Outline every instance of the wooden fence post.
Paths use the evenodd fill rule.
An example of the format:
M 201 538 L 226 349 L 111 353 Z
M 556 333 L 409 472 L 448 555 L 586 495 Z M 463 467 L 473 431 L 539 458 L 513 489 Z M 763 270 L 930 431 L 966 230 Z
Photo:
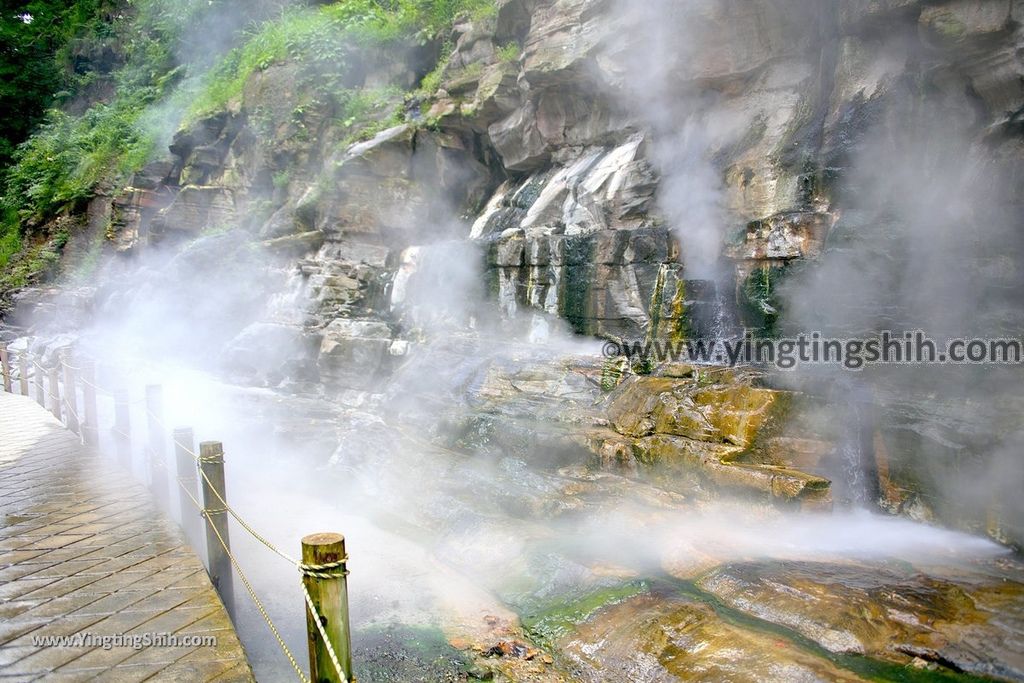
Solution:
M 10 393 L 12 392 L 11 373 L 9 354 L 6 344 L 0 344 L 0 373 L 2 371 L 3 391 Z
M 314 620 L 319 618 L 348 681 L 353 681 L 351 659 L 351 639 L 348 602 L 345 540 L 342 535 L 334 533 L 321 533 L 307 536 L 302 539 L 302 564 L 309 568 L 303 570 L 303 583 L 311 598 L 317 614 L 313 615 L 307 607 L 307 635 L 309 647 L 310 671 L 310 681 L 317 682 L 342 683 Z
M 147 428 L 148 438 L 149 464 L 151 476 L 151 490 L 163 510 L 169 510 L 168 472 L 164 429 L 162 424 L 164 418 L 162 389 L 161 385 L 147 385 L 146 391 Z
M 180 512 L 183 531 L 191 546 L 200 554 L 202 546 L 202 511 L 197 509 L 194 501 L 200 500 L 198 481 L 198 463 L 194 455 L 195 449 L 194 431 L 190 428 L 177 428 L 173 433 L 177 469 Z
M 77 391 L 76 386 L 75 369 L 69 364 L 71 359 L 70 354 L 66 353 L 62 355 L 62 362 L 64 369 L 64 400 L 66 403 L 66 424 L 69 429 L 76 433 L 80 433 L 79 417 L 79 409 L 77 401 Z
M 45 408 L 46 404 L 45 378 L 41 362 L 42 358 L 38 356 L 33 358 L 33 362 L 34 370 L 33 375 L 36 392 L 36 401 L 40 406 Z
M 82 376 L 84 411 L 85 422 L 82 429 L 84 440 L 87 445 L 94 448 L 98 446 L 99 440 L 98 410 L 96 392 L 96 366 L 94 361 L 88 359 L 82 363 Z
M 209 574 L 230 614 L 235 617 L 233 588 L 232 567 L 228 552 L 230 545 L 228 522 L 228 514 L 226 508 L 227 494 L 225 485 L 223 447 L 220 442 L 202 442 L 200 446 L 199 469 L 203 476 L 201 481 L 202 491 L 203 515 L 206 520 L 206 540 Z
M 58 420 L 62 420 L 62 409 L 59 378 L 59 366 L 55 366 L 48 371 L 48 379 L 50 398 L 50 408 L 51 412 Z
M 114 401 L 115 419 L 114 429 L 117 447 L 117 458 L 122 467 L 130 472 L 132 470 L 130 401 L 129 394 L 126 388 L 119 386 L 115 391 Z
M 19 353 L 19 384 L 20 394 L 24 396 L 29 396 L 29 391 L 28 371 L 29 369 L 27 349 L 26 351 Z

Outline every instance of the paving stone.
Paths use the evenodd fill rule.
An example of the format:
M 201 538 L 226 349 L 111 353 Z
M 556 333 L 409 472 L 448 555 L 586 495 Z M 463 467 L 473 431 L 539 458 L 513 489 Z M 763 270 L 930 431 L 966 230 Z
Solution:
M 110 462 L 83 447 L 76 436 L 30 399 L 0 392 L 0 681 L 191 681 L 252 682 L 254 678 L 232 624 L 202 565 L 184 542 L 175 525 L 159 514 L 146 489 Z M 168 648 L 99 647 L 94 644 L 42 647 L 36 644 L 39 637 L 87 635 L 103 636 L 155 633 L 216 635 L 217 646 Z
M 23 647 L 0 647 L 0 667 L 11 665 L 29 655 L 39 650 L 39 648 L 28 646 Z

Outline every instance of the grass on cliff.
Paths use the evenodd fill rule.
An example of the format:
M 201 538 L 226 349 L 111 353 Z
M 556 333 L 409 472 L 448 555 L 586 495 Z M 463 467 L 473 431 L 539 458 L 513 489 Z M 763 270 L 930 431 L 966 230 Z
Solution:
M 338 90 L 350 64 L 353 51 L 412 38 L 424 43 L 450 28 L 461 14 L 480 19 L 496 12 L 496 0 L 341 0 L 327 5 L 286 10 L 278 19 L 265 22 L 251 31 L 243 45 L 230 52 L 210 73 L 202 90 L 195 99 L 186 118 L 192 120 L 223 109 L 232 101 L 241 97 L 245 85 L 253 74 L 274 64 L 293 60 L 302 63 L 310 77 L 316 79 L 325 91 Z
M 15 227 L 14 229 L 10 229 L 0 232 L 0 269 L 4 268 L 13 256 L 20 252 L 22 247 L 22 240 L 19 230 Z
M 239 46 L 217 61 L 198 86 L 177 87 L 196 76 L 197 64 L 180 64 L 176 49 L 183 37 L 203 21 L 204 12 L 215 12 L 222 0 L 77 0 L 58 28 L 60 49 L 50 54 L 54 67 L 70 74 L 57 101 L 70 101 L 87 92 L 108 92 L 81 114 L 73 115 L 56 107 L 46 112 L 30 137 L 13 152 L 13 162 L 3 171 L 0 202 L 0 270 L 18 254 L 17 264 L 36 263 L 25 252 L 42 237 L 37 231 L 57 215 L 74 210 L 104 186 L 115 188 L 148 161 L 161 144 L 160 136 L 177 126 L 158 114 L 174 99 L 189 120 L 222 109 L 240 95 L 251 74 L 279 62 L 296 59 L 319 88 L 337 100 L 344 127 L 356 128 L 355 119 L 371 116 L 381 127 L 392 121 L 379 115 L 378 97 L 343 87 L 351 51 L 411 39 L 425 43 L 449 29 L 457 17 L 466 13 L 477 19 L 495 12 L 496 0 L 341 0 L 325 5 L 288 10 L 244 34 Z M 77 68 L 83 55 L 117 54 L 112 72 Z
M 25 245 L 24 232 L 28 225 L 40 226 L 51 218 L 91 197 L 101 185 L 114 183 L 144 165 L 155 148 L 155 134 L 144 118 L 152 105 L 166 96 L 179 74 L 173 52 L 177 39 L 209 0 L 126 0 L 119 13 L 111 10 L 108 3 L 93 3 L 94 13 L 81 12 L 80 25 L 74 30 L 65 26 L 60 29 L 73 33 L 63 48 L 50 56 L 56 66 L 70 70 L 70 64 L 96 53 L 116 52 L 118 65 L 110 73 L 76 67 L 60 95 L 69 100 L 104 81 L 112 95 L 100 99 L 76 116 L 56 107 L 47 111 L 37 129 L 13 152 L 13 163 L 4 170 L 0 203 L 0 268 L 4 268 Z M 18 263 L 34 263 L 32 258 L 21 258 Z

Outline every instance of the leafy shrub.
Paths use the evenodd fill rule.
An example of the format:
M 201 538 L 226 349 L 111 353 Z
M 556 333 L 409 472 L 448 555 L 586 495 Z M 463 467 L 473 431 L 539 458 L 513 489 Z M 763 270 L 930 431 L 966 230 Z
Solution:
M 8 229 L 0 234 L 0 269 L 6 266 L 10 259 L 21 250 L 22 242 L 19 231 L 15 225 L 14 229 Z
M 369 46 L 382 45 L 416 36 L 424 41 L 451 27 L 456 18 L 465 14 L 481 19 L 495 12 L 495 0 L 341 0 L 328 5 L 287 10 L 276 20 L 264 22 L 249 33 L 244 44 L 227 55 L 211 72 L 188 114 L 191 120 L 222 109 L 231 101 L 241 96 L 244 86 L 254 72 L 285 61 L 297 61 L 327 91 L 336 90 L 350 60 L 351 51 Z
M 503 63 L 514 63 L 518 61 L 522 50 L 518 43 L 512 42 L 499 48 L 497 54 L 499 61 Z
M 109 105 L 96 105 L 77 119 L 57 110 L 51 111 L 45 124 L 17 152 L 15 165 L 9 170 L 5 200 L 16 209 L 19 220 L 40 219 L 67 205 L 88 198 L 100 181 L 136 169 L 146 161 L 152 149 L 152 139 L 136 126 L 141 107 L 136 103 L 119 101 Z
M 353 50 L 416 37 L 424 43 L 450 28 L 457 17 L 466 13 L 477 19 L 494 14 L 496 0 L 340 0 L 326 5 L 285 10 L 274 20 L 261 23 L 244 35 L 240 46 L 224 54 L 201 80 L 194 72 L 197 64 L 179 64 L 174 53 L 179 41 L 224 0 L 79 0 L 57 3 L 41 0 L 31 5 L 48 8 L 53 39 L 45 43 L 46 67 L 30 72 L 47 94 L 62 86 L 65 100 L 101 78 L 113 80 L 115 97 L 95 104 L 79 117 L 51 108 L 30 137 L 11 153 L 0 139 L 0 158 L 9 151 L 14 159 L 4 175 L 0 200 L 0 268 L 4 268 L 20 250 L 16 277 L 3 279 L 8 284 L 30 278 L 32 268 L 46 268 L 60 250 L 23 245 L 24 224 L 41 223 L 92 196 L 101 184 L 113 185 L 144 165 L 161 142 L 154 138 L 158 129 L 172 128 L 166 120 L 156 121 L 164 109 L 179 106 L 189 119 L 217 111 L 239 96 L 252 73 L 290 59 L 302 63 L 305 74 L 337 103 L 342 123 L 353 131 L 350 137 L 365 136 L 399 122 L 401 115 L 396 105 L 400 98 L 391 92 L 361 92 L 343 88 L 343 78 Z M 109 48 L 118 53 L 121 64 L 112 75 L 68 69 L 74 53 L 102 52 Z M 2 37 L 33 38 L 28 31 L 17 35 L 18 24 L 2 24 Z M 56 65 L 71 75 L 63 82 L 50 67 Z M 11 67 L 0 60 L 0 75 L 13 72 Z M 33 64 L 39 65 L 40 54 L 32 53 Z M 440 67 L 431 78 L 440 83 Z M 11 87 L 0 91 L 6 98 Z
M 96 103 L 78 117 L 50 108 L 33 134 L 12 152 L 13 163 L 4 170 L 0 205 L 0 267 L 4 267 L 22 247 L 22 226 L 26 221 L 42 222 L 66 207 L 89 198 L 101 183 L 112 182 L 144 165 L 156 144 L 143 118 L 149 106 L 166 96 L 181 73 L 174 60 L 173 47 L 198 12 L 210 4 L 209 0 L 125 0 L 118 12 L 112 0 L 77 0 L 59 15 L 62 21 L 45 29 L 60 34 L 59 47 L 47 56 L 53 64 L 71 74 L 59 96 L 68 97 L 102 77 L 114 82 L 116 95 L 109 101 Z M 70 67 L 76 54 L 88 55 L 109 49 L 117 51 L 122 65 L 106 76 L 87 69 L 80 73 Z M 46 267 L 58 254 L 50 250 L 21 258 L 15 283 L 28 279 L 31 269 Z M 44 22 L 49 15 L 43 13 L 29 23 Z M 31 11 L 48 3 L 31 4 Z

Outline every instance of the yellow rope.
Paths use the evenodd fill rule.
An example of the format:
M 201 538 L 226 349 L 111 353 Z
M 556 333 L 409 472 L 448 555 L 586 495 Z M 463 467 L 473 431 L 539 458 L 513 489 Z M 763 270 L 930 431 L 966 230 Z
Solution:
M 115 397 L 114 392 L 108 389 L 89 381 L 84 378 L 80 377 L 79 380 L 82 384 L 90 387 L 96 390 L 97 392 L 108 396 Z
M 298 567 L 303 576 L 308 576 L 316 578 L 330 579 L 346 577 L 349 573 L 346 567 L 348 559 L 347 556 L 338 561 L 319 565 L 299 564 Z
M 276 546 L 256 531 L 230 506 L 200 466 L 198 471 L 203 480 L 207 483 L 211 491 L 224 508 L 239 524 L 245 530 L 258 541 L 270 550 L 293 565 L 299 566 L 299 562 L 282 551 Z M 221 456 L 206 458 L 194 452 L 184 444 L 174 439 L 175 444 L 181 447 L 182 451 L 188 454 L 198 463 L 221 461 Z M 158 417 L 150 413 L 150 414 L 165 431 L 166 427 Z
M 178 483 L 207 520 L 208 526 L 213 532 L 258 610 L 264 619 L 285 655 L 301 681 L 305 683 L 310 683 L 294 657 L 252 586 L 248 579 L 242 570 L 237 560 L 224 540 L 216 526 L 208 516 L 200 503 L 188 490 L 184 483 L 178 477 Z
M 316 609 L 311 596 L 303 581 L 301 583 L 306 603 L 312 617 L 312 621 L 316 624 L 318 631 L 327 650 L 329 656 L 342 683 L 348 683 L 349 680 L 338 658 L 322 624 L 322 620 Z
M 228 504 L 200 466 L 198 472 L 218 501 L 222 504 L 223 508 L 205 508 L 188 489 L 180 477 L 174 477 L 181 488 L 207 522 L 253 601 L 302 683 L 310 683 L 294 657 L 239 564 L 212 519 L 213 515 L 228 513 L 248 533 L 267 548 L 299 569 L 304 576 L 325 579 L 342 578 L 348 574 L 346 567 L 347 557 L 335 562 L 318 565 L 303 564 L 285 553 L 256 531 Z M 341 680 L 347 683 L 349 680 L 328 637 L 310 594 L 304 582 L 300 582 L 307 607 L 333 664 Z M 205 457 L 195 453 L 190 447 L 173 438 L 174 443 L 199 464 L 222 460 L 221 456 Z M 81 420 L 66 395 L 62 398 L 51 391 L 43 391 L 53 400 L 61 402 L 71 417 L 81 425 Z M 165 432 L 167 428 L 159 416 L 147 408 L 146 412 Z M 82 383 L 102 393 L 113 394 L 101 387 L 80 377 Z M 167 470 L 167 463 L 162 459 L 154 458 L 153 462 L 158 467 Z M 60 365 L 73 371 L 80 370 L 62 360 Z M 40 371 L 50 372 L 33 359 L 32 364 Z M 129 434 L 115 428 L 113 432 L 129 439 Z M 131 403 L 142 403 L 145 399 Z

